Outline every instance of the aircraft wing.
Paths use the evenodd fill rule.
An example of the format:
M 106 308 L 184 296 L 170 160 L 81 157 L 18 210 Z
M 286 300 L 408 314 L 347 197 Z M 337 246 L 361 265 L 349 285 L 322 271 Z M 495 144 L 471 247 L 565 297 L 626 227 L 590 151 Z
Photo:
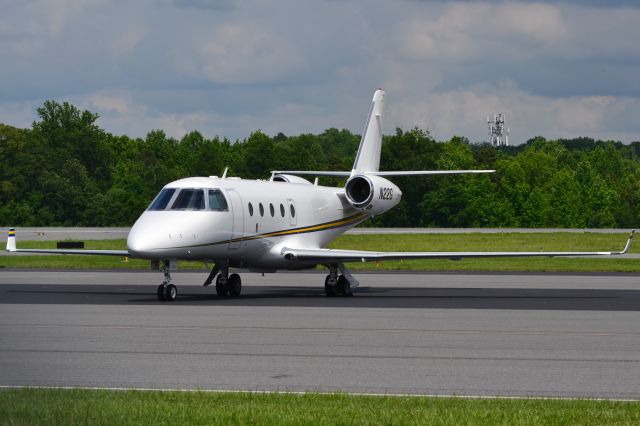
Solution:
M 9 229 L 6 248 L 6 252 L 17 253 L 32 253 L 55 254 L 80 255 L 95 255 L 118 256 L 124 257 L 126 256 L 130 256 L 128 250 L 96 250 L 74 249 L 18 249 L 16 246 L 15 228 Z
M 56 254 L 81 255 L 96 255 L 119 256 L 124 257 L 129 256 L 129 252 L 126 250 L 95 250 L 73 249 L 15 249 L 11 250 L 7 249 L 8 252 L 15 253 L 33 253 Z
M 595 252 L 482 252 L 385 252 L 329 249 L 306 249 L 284 248 L 282 252 L 283 256 L 289 260 L 311 261 L 320 263 L 327 262 L 337 263 L 348 262 L 364 262 L 386 260 L 415 259 L 444 259 L 459 260 L 465 258 L 486 258 L 509 257 L 569 257 L 592 256 L 612 256 L 625 254 L 630 247 L 635 231 L 631 231 L 623 251 Z

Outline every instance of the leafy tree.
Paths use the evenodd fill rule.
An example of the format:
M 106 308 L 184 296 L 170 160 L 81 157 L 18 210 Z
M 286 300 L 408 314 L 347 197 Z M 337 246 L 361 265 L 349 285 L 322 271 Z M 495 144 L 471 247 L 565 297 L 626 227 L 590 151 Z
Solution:
M 361 137 L 346 130 L 331 128 L 318 135 L 308 134 L 289 136 L 280 133 L 271 137 L 260 131 L 252 133 L 246 140 L 233 143 L 225 138 L 208 139 L 196 131 L 188 133 L 178 141 L 159 130 L 150 131 L 144 139 L 110 135 L 97 126 L 97 114 L 77 109 L 72 104 L 47 101 L 38 111 L 38 117 L 29 130 L 0 124 L 0 222 L 9 225 L 130 225 L 162 187 L 173 180 L 189 176 L 219 175 L 226 166 L 231 167 L 229 174 L 249 178 L 266 178 L 272 169 L 350 170 Z M 383 137 L 381 170 L 496 169 L 496 174 L 467 176 L 456 175 L 391 178 L 403 190 L 403 198 L 393 212 L 376 218 L 365 226 L 426 226 L 625 227 L 637 226 L 640 221 L 640 141 L 625 145 L 619 142 L 595 140 L 587 137 L 555 141 L 536 137 L 519 146 L 495 148 L 486 143 L 474 144 L 459 136 L 445 142 L 436 142 L 427 131 L 416 128 L 407 131 L 397 128 L 395 134 Z M 323 177 L 322 184 L 343 185 L 344 179 Z
M 87 110 L 81 111 L 74 106 L 66 102 L 60 104 L 54 101 L 45 101 L 44 106 L 37 109 L 38 116 L 40 120 L 33 123 L 33 130 L 34 136 L 45 141 L 50 156 L 49 163 L 52 168 L 62 167 L 67 159 L 72 158 L 78 160 L 85 168 L 91 178 L 104 179 L 108 177 L 109 159 L 107 155 L 108 151 L 105 147 L 105 134 L 95 123 L 99 116 Z
M 261 131 L 256 131 L 250 135 L 248 139 L 242 144 L 243 166 L 242 170 L 243 177 L 254 178 L 263 178 L 269 175 L 274 163 L 274 144 L 271 138 Z

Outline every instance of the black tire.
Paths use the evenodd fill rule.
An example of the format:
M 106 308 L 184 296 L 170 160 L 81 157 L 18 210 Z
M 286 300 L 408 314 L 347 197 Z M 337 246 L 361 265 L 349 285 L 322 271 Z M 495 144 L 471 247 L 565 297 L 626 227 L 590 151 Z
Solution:
M 240 296 L 242 287 L 241 283 L 241 279 L 239 275 L 234 273 L 229 276 L 227 286 L 228 291 L 230 296 Z
M 164 284 L 160 284 L 157 289 L 157 296 L 160 301 L 166 301 L 165 293 L 166 287 Z
M 325 293 L 327 297 L 332 297 L 336 296 L 336 286 L 330 283 L 331 279 L 331 275 L 327 275 L 325 281 Z
M 216 279 L 216 292 L 219 297 L 226 297 L 228 294 L 228 290 L 227 286 L 222 283 L 221 280 L 222 276 L 218 275 Z
M 177 297 L 177 289 L 175 285 L 171 284 L 170 284 L 166 286 L 165 295 L 165 297 L 167 301 L 175 301 Z
M 341 295 L 345 296 L 349 296 L 351 295 L 351 291 L 350 284 L 344 275 L 340 275 L 338 279 L 337 286 L 336 285 L 337 292 Z

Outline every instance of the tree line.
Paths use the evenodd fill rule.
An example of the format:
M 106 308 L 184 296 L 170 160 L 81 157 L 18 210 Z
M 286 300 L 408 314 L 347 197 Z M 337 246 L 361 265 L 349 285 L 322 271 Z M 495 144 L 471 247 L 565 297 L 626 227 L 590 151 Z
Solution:
M 320 134 L 289 136 L 279 133 L 272 137 L 258 130 L 244 140 L 232 141 L 218 137 L 208 139 L 195 130 L 178 139 L 170 138 L 161 130 L 150 131 L 144 139 L 112 135 L 96 125 L 98 115 L 66 103 L 48 101 L 37 110 L 38 118 L 28 130 L 0 124 L 0 224 L 6 226 L 130 226 L 166 183 L 183 177 L 218 175 L 229 166 L 228 176 L 268 179 L 272 170 L 350 170 L 361 137 L 347 130 L 329 129 Z M 494 174 L 400 177 L 391 179 L 403 190 L 403 200 L 393 211 L 369 221 L 368 226 L 411 227 L 613 227 L 630 228 L 640 223 L 640 141 L 629 144 L 589 139 L 552 140 L 536 137 L 519 146 L 498 148 L 485 143 L 472 143 L 459 136 L 443 142 L 434 140 L 428 132 L 420 129 L 398 130 L 383 138 L 380 170 L 495 169 Z M 320 178 L 320 184 L 341 185 L 343 181 L 333 178 Z

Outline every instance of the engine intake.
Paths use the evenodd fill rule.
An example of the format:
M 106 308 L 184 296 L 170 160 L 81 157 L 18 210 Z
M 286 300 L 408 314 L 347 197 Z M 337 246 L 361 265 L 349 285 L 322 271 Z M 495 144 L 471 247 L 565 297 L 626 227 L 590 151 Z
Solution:
M 367 176 L 354 176 L 346 182 L 345 191 L 347 198 L 351 205 L 357 208 L 366 207 L 373 197 L 374 189 L 372 181 Z
M 398 204 L 401 198 L 402 193 L 396 185 L 386 179 L 373 175 L 355 175 L 348 180 L 345 186 L 345 194 L 348 202 L 355 208 L 374 215 L 380 214 L 388 210 Z

